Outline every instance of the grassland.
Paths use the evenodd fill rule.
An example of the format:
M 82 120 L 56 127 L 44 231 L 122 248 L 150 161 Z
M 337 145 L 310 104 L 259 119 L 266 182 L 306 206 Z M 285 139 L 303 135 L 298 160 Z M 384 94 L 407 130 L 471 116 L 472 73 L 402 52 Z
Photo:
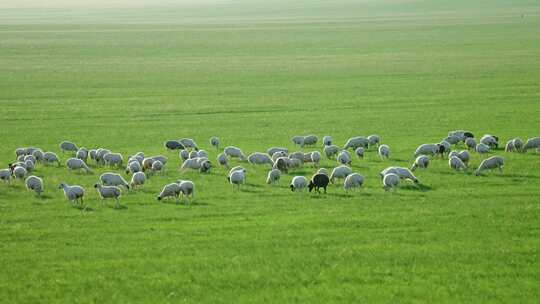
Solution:
M 70 173 L 64 168 L 38 168 L 35 174 L 45 179 L 46 193 L 41 201 L 25 190 L 21 182 L 0 186 L 0 299 L 4 303 L 67 302 L 71 303 L 182 302 L 194 303 L 269 302 L 503 302 L 536 303 L 540 294 L 539 250 L 540 246 L 540 155 L 495 153 L 506 157 L 506 172 L 478 176 L 450 171 L 445 161 L 434 161 L 431 169 L 417 173 L 425 186 L 424 191 L 404 184 L 396 193 L 385 193 L 376 174 L 387 165 L 409 165 L 416 145 L 439 141 L 451 129 L 470 129 L 477 134 L 494 133 L 502 138 L 539 136 L 540 90 L 540 5 L 534 1 L 339 1 L 245 1 L 159 6 L 38 8 L 4 3 L 0 15 L 0 160 L 3 167 L 14 158 L 14 148 L 33 145 L 58 152 L 58 142 L 68 139 L 87 147 L 103 146 L 128 155 L 138 151 L 169 156 L 171 160 L 164 175 L 152 177 L 143 190 L 124 194 L 121 210 L 101 206 L 92 187 L 103 168 L 90 175 Z M 180 178 L 177 154 L 166 152 L 161 144 L 168 138 L 193 137 L 215 157 L 206 140 L 214 135 L 249 152 L 262 151 L 271 146 L 286 146 L 294 151 L 290 136 L 310 133 L 333 136 L 340 145 L 350 136 L 378 133 L 394 152 L 391 161 L 380 161 L 372 151 L 364 160 L 353 162 L 353 168 L 367 177 L 364 190 L 347 196 L 339 186 L 330 187 L 328 196 L 292 193 L 285 187 L 292 176 L 285 176 L 280 187 L 264 186 L 266 168 L 250 166 L 248 184 L 241 192 L 233 192 L 220 168 L 205 176 L 191 171 L 181 176 L 194 181 L 198 188 L 196 203 L 189 207 L 158 203 L 154 198 L 164 184 Z M 86 186 L 89 213 L 69 206 L 56 186 L 62 181 Z M 310 175 L 315 169 L 306 167 L 293 173 Z M 483 159 L 475 154 L 472 162 L 474 167 Z M 324 167 L 334 167 L 334 162 L 325 160 Z

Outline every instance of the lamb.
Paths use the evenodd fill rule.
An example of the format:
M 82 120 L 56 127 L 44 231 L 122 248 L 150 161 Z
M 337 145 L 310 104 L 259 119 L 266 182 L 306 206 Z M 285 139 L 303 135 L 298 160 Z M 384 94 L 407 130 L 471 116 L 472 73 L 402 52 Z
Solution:
M 73 170 L 83 170 L 87 173 L 92 173 L 92 170 L 85 164 L 83 160 L 75 158 L 71 158 L 67 160 L 66 165 L 68 169 Z
M 246 161 L 246 158 L 242 150 L 237 147 L 231 146 L 229 146 L 224 149 L 224 153 L 228 156 L 232 158 L 238 158 L 242 161 Z
M 490 151 L 490 147 L 487 145 L 483 143 L 479 143 L 475 148 L 477 153 L 482 154 L 489 153 Z
M 27 178 L 26 178 L 25 182 L 26 186 L 27 189 L 33 191 L 40 197 L 41 197 L 41 193 L 42 193 L 44 189 L 43 184 L 43 180 L 40 178 L 32 175 Z
M 466 170 L 467 168 L 467 167 L 464 163 L 459 157 L 455 156 L 451 156 L 449 159 L 449 166 L 453 169 L 458 170 L 456 171 L 462 170 Z
M 390 149 L 388 145 L 380 145 L 378 151 L 379 152 L 379 156 L 383 159 L 388 159 L 390 155 Z
M 416 150 L 414 154 L 414 157 L 417 157 L 421 155 L 429 155 L 433 156 L 439 153 L 440 153 L 440 149 L 441 145 L 439 144 L 421 144 Z
M 336 145 L 329 145 L 324 147 L 323 151 L 328 159 L 332 157 L 337 154 L 340 150 L 340 148 Z
M 345 165 L 341 165 L 333 169 L 333 170 L 330 176 L 330 180 L 333 184 L 336 178 L 345 178 L 350 174 L 352 173 L 352 169 L 349 167 Z
M 199 150 L 197 145 L 193 139 L 189 138 L 183 138 L 178 141 L 186 148 L 192 148 L 197 151 Z
M 72 142 L 66 141 L 64 141 L 60 143 L 60 148 L 64 154 L 66 151 L 73 152 L 77 152 L 78 148 L 77 145 Z
M 165 146 L 167 150 L 182 150 L 186 148 L 178 141 L 176 140 L 169 140 L 165 142 L 164 145 Z
M 248 162 L 253 165 L 261 165 L 268 164 L 272 166 L 273 164 L 273 162 L 270 156 L 267 154 L 260 152 L 256 152 L 251 154 L 248 156 Z
M 352 158 L 348 151 L 346 150 L 344 150 L 340 152 L 337 157 L 337 162 L 344 165 L 350 165 L 352 162 Z
M 322 157 L 320 152 L 316 151 L 312 151 L 314 152 L 311 152 L 311 162 L 315 163 L 314 164 L 314 166 L 319 166 L 321 158 Z
M 97 190 L 99 194 L 101 200 L 102 206 L 104 202 L 104 199 L 110 198 L 115 199 L 116 205 L 115 203 L 115 208 L 120 208 L 119 199 L 121 196 L 121 189 L 116 186 L 105 186 L 98 183 L 97 182 L 94 186 Z
M 303 145 L 304 137 L 305 136 L 295 136 L 291 138 L 292 142 L 296 145 L 301 145 L 299 146 Z
M 173 197 L 175 198 L 177 203 L 178 203 L 178 199 L 181 192 L 180 184 L 176 183 L 171 183 L 166 185 L 165 185 L 161 192 L 160 193 L 157 198 L 158 202 L 166 198 Z
M 327 135 L 328 136 L 324 136 L 322 140 L 323 144 L 323 146 L 328 146 L 332 145 L 333 141 L 332 137 Z
M 522 151 L 525 152 L 530 149 L 539 148 L 540 146 L 540 137 L 533 137 L 535 138 L 530 138 L 528 139 L 523 147 Z
M 361 147 L 368 148 L 369 144 L 369 140 L 367 138 L 360 136 L 356 136 L 358 137 L 353 137 L 348 139 L 343 149 L 346 149 L 351 148 L 354 150 L 359 147 Z
M 482 171 L 496 169 L 494 168 L 498 168 L 501 173 L 503 172 L 504 162 L 504 161 L 503 157 L 499 156 L 493 156 L 489 158 L 484 160 L 483 160 L 478 168 L 475 172 L 476 176 L 480 175 Z
M 352 189 L 361 187 L 363 185 L 364 181 L 364 176 L 361 175 L 357 173 L 353 173 L 348 175 L 345 179 L 344 184 L 344 190 L 347 192 Z
M 151 170 L 153 174 L 155 174 L 162 171 L 164 166 L 162 162 L 158 160 L 157 160 L 152 163 L 152 165 Z
M 129 189 L 129 185 L 121 175 L 114 173 L 109 172 L 107 173 L 103 173 L 100 177 L 101 182 L 105 185 L 110 186 L 124 186 L 128 191 Z
M 279 147 L 272 147 L 268 149 L 267 152 L 268 155 L 272 156 L 276 153 L 279 152 L 283 152 L 280 154 L 285 154 L 282 156 L 287 156 L 289 151 L 287 148 Z
M 179 153 L 179 157 L 184 161 L 190 158 L 189 155 L 190 157 L 190 152 L 187 150 L 181 150 Z
M 277 151 L 273 153 L 271 159 L 272 157 L 272 161 L 274 162 L 280 157 L 286 157 L 288 156 L 288 152 L 281 151 Z M 294 152 L 297 153 L 303 153 L 301 152 Z
M 4 181 L 6 183 L 10 183 L 11 178 L 12 174 L 12 173 L 11 169 L 1 169 L 0 172 L 0 179 Z
M 363 158 L 364 156 L 365 150 L 366 149 L 362 147 L 358 147 L 355 151 L 355 153 L 358 157 L 359 158 Z
M 178 184 L 180 188 L 180 192 L 182 196 L 182 201 L 185 196 L 186 198 L 186 204 L 190 204 L 190 198 L 192 202 L 194 200 L 195 190 L 195 186 L 193 182 L 192 181 L 182 180 L 178 180 L 177 183 Z
M 31 155 L 35 157 L 34 158 L 39 162 L 42 162 L 43 160 L 44 152 L 40 149 L 36 149 L 38 150 L 33 151 Z
M 329 179 L 328 175 L 322 174 L 316 174 L 314 175 L 313 175 L 308 185 L 309 192 L 313 192 L 312 191 L 314 188 L 317 193 L 320 193 L 320 188 L 324 188 L 324 193 L 327 193 L 327 187 L 329 183 Z
M 292 180 L 290 186 L 291 191 L 301 191 L 308 186 L 308 181 L 306 177 L 302 176 L 294 176 Z
M 367 138 L 368 142 L 368 146 L 377 146 L 379 145 L 381 141 L 380 136 L 376 135 L 369 135 Z
M 142 167 L 139 162 L 135 161 L 130 161 L 132 162 L 129 162 L 126 168 L 126 174 L 133 173 L 141 172 L 142 171 Z
M 267 184 L 274 184 L 279 183 L 279 182 L 281 175 L 281 171 L 278 169 L 273 169 L 268 172 L 268 173 L 266 181 Z
M 498 138 L 499 137 L 488 134 L 486 134 L 480 139 L 480 143 L 482 143 L 489 146 L 491 148 L 497 148 L 498 146 Z
M 429 157 L 428 157 L 424 155 L 419 155 L 415 160 L 415 161 L 410 169 L 412 171 L 416 170 L 416 168 L 428 168 L 430 161 Z
M 228 158 L 226 154 L 224 153 L 222 153 L 218 155 L 217 160 L 218 164 L 227 168 L 229 167 L 228 162 Z
M 397 174 L 393 173 L 387 173 L 383 178 L 383 189 L 384 187 L 385 191 L 389 191 L 391 189 L 398 187 L 398 186 L 400 182 L 400 178 Z
M 55 153 L 51 152 L 45 152 L 43 157 L 43 161 L 45 165 L 54 163 L 55 161 L 59 167 L 60 166 L 60 162 L 58 157 Z
M 87 149 L 83 147 L 82 147 L 78 149 L 76 153 L 76 158 L 79 159 L 83 160 L 86 164 L 87 162 L 88 157 L 88 153 L 89 153 Z
M 215 137 L 211 137 L 209 141 L 211 145 L 212 146 L 216 148 L 216 150 L 219 150 L 220 140 L 219 138 L 214 136 Z
M 68 201 L 73 201 L 83 203 L 83 199 L 85 192 L 84 188 L 80 186 L 76 185 L 74 185 L 70 186 L 65 183 L 61 183 L 59 186 L 59 189 L 63 189 L 64 193 L 65 196 Z
M 318 141 L 318 137 L 314 135 L 308 135 L 306 136 L 305 136 L 302 142 L 301 147 L 308 146 L 315 146 Z
M 130 186 L 134 189 L 135 189 L 143 185 L 146 181 L 146 176 L 144 172 L 140 171 L 133 173 L 130 183 Z
M 415 183 L 419 183 L 419 181 L 417 177 L 407 168 L 401 167 L 388 167 L 380 172 L 380 176 L 384 179 L 384 176 L 390 173 L 393 173 L 397 175 L 402 179 L 408 179 L 414 182 Z
M 27 174 L 27 170 L 23 167 L 18 165 L 16 166 L 15 166 L 12 172 L 13 176 L 17 179 L 23 179 Z
M 232 171 L 229 176 L 228 179 L 231 184 L 234 188 L 234 185 L 237 185 L 238 189 L 240 188 L 240 185 L 245 183 L 246 173 L 245 175 L 245 170 L 235 170 L 237 171 Z
M 277 169 L 281 171 L 282 172 L 287 173 L 288 171 L 289 166 L 290 162 L 290 159 L 286 157 L 280 157 L 274 162 L 273 169 Z
M 105 164 L 112 167 L 116 166 L 117 167 L 121 167 L 123 163 L 123 158 L 121 154 L 119 153 L 108 153 L 102 156 L 104 157 L 102 158 Z

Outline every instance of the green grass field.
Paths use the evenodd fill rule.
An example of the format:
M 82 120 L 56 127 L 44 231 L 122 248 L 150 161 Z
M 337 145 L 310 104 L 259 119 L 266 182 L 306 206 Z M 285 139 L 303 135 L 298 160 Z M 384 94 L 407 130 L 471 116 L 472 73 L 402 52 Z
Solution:
M 430 169 L 416 173 L 426 187 L 419 189 L 406 182 L 394 193 L 385 193 L 377 172 L 390 165 L 410 166 L 417 145 L 440 141 L 452 129 L 471 129 L 478 137 L 487 133 L 499 135 L 503 144 L 510 138 L 540 136 L 540 4 L 536 1 L 419 1 L 415 0 L 357 1 L 209 1 L 149 6 L 133 5 L 85 6 L 59 2 L 38 9 L 29 1 L 0 4 L 0 167 L 13 161 L 16 147 L 35 146 L 59 153 L 64 163 L 69 156 L 60 154 L 58 144 L 67 139 L 89 148 L 104 147 L 128 155 L 142 150 L 148 155 L 163 154 L 170 158 L 164 175 L 151 177 L 142 190 L 123 194 L 121 209 L 101 205 L 93 185 L 105 168 L 95 168 L 94 175 L 72 173 L 62 168 L 38 166 L 34 174 L 44 178 L 46 189 L 42 200 L 26 190 L 22 181 L 0 186 L 0 303 L 142 303 L 214 303 L 297 302 L 301 303 L 388 302 L 452 303 L 461 302 L 537 303 L 540 292 L 540 154 L 494 153 L 506 157 L 505 171 L 482 175 L 451 171 L 446 160 L 434 160 Z M 340 146 L 351 136 L 378 134 L 394 153 L 389 161 L 381 161 L 373 150 L 362 160 L 354 159 L 352 168 L 367 177 L 362 191 L 346 195 L 341 185 L 330 187 L 327 195 L 292 193 L 287 187 L 293 175 L 311 175 L 316 170 L 309 165 L 282 177 L 281 186 L 269 187 L 264 182 L 268 168 L 248 166 L 248 184 L 240 191 L 233 191 L 220 167 L 205 175 L 195 172 L 179 173 L 180 158 L 162 147 L 165 140 L 191 136 L 216 159 L 217 152 L 208 145 L 209 136 L 218 135 L 224 145 L 236 145 L 249 153 L 280 145 L 296 150 L 289 138 L 301 134 L 331 135 Z M 156 197 L 163 185 L 181 178 L 195 181 L 198 195 L 192 206 L 158 203 Z M 70 206 L 57 186 L 61 181 L 86 187 L 88 212 Z M 476 167 L 484 157 L 474 154 L 471 167 Z M 323 167 L 334 168 L 335 161 L 324 159 Z

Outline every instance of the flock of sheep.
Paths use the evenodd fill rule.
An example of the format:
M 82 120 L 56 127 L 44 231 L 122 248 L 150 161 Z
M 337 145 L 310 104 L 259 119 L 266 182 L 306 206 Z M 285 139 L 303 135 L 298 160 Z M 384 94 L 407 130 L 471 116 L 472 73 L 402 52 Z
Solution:
M 337 161 L 337 166 L 330 172 L 325 168 L 321 168 L 309 179 L 304 176 L 294 176 L 290 184 L 291 191 L 301 191 L 306 188 L 319 192 L 321 187 L 326 194 L 328 183 L 334 183 L 336 179 L 344 179 L 343 188 L 347 191 L 363 186 L 365 177 L 350 168 L 354 156 L 349 149 L 359 158 L 363 158 L 365 153 L 371 148 L 375 148 L 382 159 L 390 159 L 391 151 L 389 146 L 381 143 L 381 138 L 377 135 L 351 137 L 342 148 L 334 144 L 331 136 L 324 136 L 322 140 L 322 151 L 304 152 L 300 151 L 289 153 L 288 149 L 280 147 L 271 147 L 265 152 L 255 152 L 247 156 L 239 147 L 227 146 L 217 157 L 217 164 L 228 169 L 230 160 L 234 158 L 252 165 L 267 165 L 272 167 L 268 172 L 266 183 L 272 185 L 278 183 L 283 173 L 287 173 L 309 162 L 318 167 L 323 156 Z M 118 169 L 125 167 L 125 173 L 131 176 L 129 184 L 120 173 L 110 172 L 100 175 L 99 182 L 94 185 L 103 203 L 103 199 L 114 199 L 118 208 L 123 189 L 136 189 L 144 185 L 148 176 L 162 171 L 167 164 L 168 158 L 162 155 L 146 157 L 144 153 L 140 152 L 128 157 L 125 163 L 123 155 L 103 148 L 93 149 L 79 148 L 72 142 L 65 141 L 60 144 L 61 153 L 74 153 L 65 163 L 68 169 L 91 173 L 90 160 L 97 166 L 107 166 Z M 491 135 L 485 135 L 477 142 L 472 132 L 460 130 L 450 132 L 440 143 L 423 144 L 418 147 L 414 154 L 415 159 L 411 167 L 388 167 L 380 172 L 383 187 L 386 191 L 397 188 L 402 179 L 420 183 L 413 172 L 418 168 L 427 168 L 434 157 L 448 158 L 449 168 L 456 170 L 466 170 L 472 153 L 485 154 L 499 147 L 499 137 Z M 12 178 L 24 180 L 27 188 L 40 196 L 44 190 L 43 179 L 31 174 L 38 164 L 60 166 L 60 158 L 53 152 L 45 152 L 39 148 L 30 147 L 15 149 L 17 161 L 9 164 L 9 168 L 0 170 L 0 178 L 8 184 Z M 164 145 L 169 150 L 178 150 L 182 161 L 181 172 L 188 170 L 196 170 L 202 173 L 209 172 L 213 165 L 206 151 L 200 149 L 193 139 L 184 138 L 179 140 L 168 140 Z M 157 199 L 175 198 L 177 203 L 185 198 L 187 203 L 194 199 L 195 185 L 192 181 L 178 180 L 164 186 Z M 510 139 L 505 146 L 505 152 L 526 152 L 533 148 L 540 154 L 540 137 L 533 137 L 525 142 L 518 138 Z M 85 190 L 82 186 L 62 183 L 58 186 L 64 193 L 67 200 L 83 205 Z M 227 180 L 234 188 L 246 183 L 247 171 L 243 166 L 236 166 L 229 169 Z M 502 172 L 504 158 L 496 155 L 483 160 L 475 172 L 477 176 L 486 170 L 498 169 Z M 302 148 L 315 146 L 319 141 L 316 135 L 294 136 L 291 141 Z M 209 142 L 215 149 L 220 150 L 220 139 L 212 136 Z M 453 151 L 452 146 L 464 145 L 466 149 L 459 151 Z

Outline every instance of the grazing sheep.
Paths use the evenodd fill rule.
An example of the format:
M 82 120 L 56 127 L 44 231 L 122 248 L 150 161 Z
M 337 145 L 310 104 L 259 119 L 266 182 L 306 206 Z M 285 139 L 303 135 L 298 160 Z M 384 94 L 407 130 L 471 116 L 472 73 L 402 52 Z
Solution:
M 45 152 L 43 158 L 43 163 L 46 165 L 56 162 L 59 167 L 60 165 L 60 161 L 58 157 L 55 153 L 51 152 Z
M 240 148 L 232 146 L 229 146 L 224 149 L 224 153 L 228 156 L 232 158 L 238 158 L 242 161 L 246 161 L 246 158 L 244 154 Z
M 337 154 L 340 150 L 340 148 L 336 145 L 330 145 L 324 147 L 323 151 L 328 159 L 329 159 Z
M 180 188 L 181 193 L 182 197 L 181 199 L 182 201 L 185 196 L 186 198 L 186 204 L 190 204 L 190 200 L 192 201 L 194 200 L 195 192 L 195 186 L 193 182 L 192 181 L 182 180 L 178 180 L 177 182 Z
M 146 176 L 144 172 L 140 171 L 133 173 L 130 183 L 130 186 L 134 189 L 135 189 L 143 185 L 146 181 Z
M 505 146 L 505 152 L 512 152 L 516 151 L 514 144 L 514 140 L 513 139 L 509 139 L 511 140 L 508 140 Z
M 123 163 L 123 158 L 121 154 L 119 153 L 108 153 L 104 155 L 103 156 L 103 160 L 105 164 L 111 167 L 117 166 L 115 167 L 121 167 Z
M 64 141 L 60 143 L 60 148 L 64 154 L 66 151 L 73 152 L 77 152 L 78 148 L 77 145 L 72 142 L 66 141 Z
M 367 138 L 369 147 L 374 146 L 379 146 L 379 145 L 381 141 L 380 136 L 376 135 L 369 135 Z
M 89 149 L 88 155 L 92 161 L 97 162 L 97 150 L 95 149 L 91 149 L 90 151 Z
M 180 169 L 181 173 L 182 172 L 188 169 L 199 170 L 199 172 L 203 173 L 204 172 L 208 172 L 211 168 L 211 162 L 206 158 L 195 158 L 191 159 L 185 160 Z
M 272 147 L 268 149 L 267 152 L 268 155 L 272 156 L 276 153 L 279 152 L 283 152 L 280 154 L 285 154 L 282 156 L 287 156 L 289 151 L 287 148 L 279 147 Z
M 355 151 L 355 153 L 358 157 L 359 158 L 363 158 L 364 156 L 365 150 L 366 149 L 362 147 L 358 147 Z
M 296 145 L 301 145 L 299 146 L 303 145 L 304 137 L 305 136 L 295 136 L 291 138 L 292 142 Z
M 71 202 L 73 201 L 78 202 L 79 200 L 81 204 L 83 203 L 83 199 L 85 192 L 83 187 L 76 185 L 74 185 L 70 186 L 65 183 L 61 183 L 59 186 L 59 189 L 63 189 L 66 199 Z
M 304 159 L 304 153 L 300 151 L 296 151 L 298 152 L 294 152 L 288 155 L 289 158 L 292 159 L 298 159 L 303 161 Z
M 189 154 L 189 159 L 193 159 L 198 157 L 198 152 L 196 151 L 191 151 Z
M 236 166 L 232 168 L 231 168 L 228 173 L 229 178 L 231 174 L 236 171 L 241 171 L 245 174 L 247 174 L 247 170 L 244 167 L 240 166 Z
M 40 178 L 32 175 L 27 178 L 26 178 L 25 182 L 26 186 L 27 189 L 33 191 L 40 197 L 41 197 L 41 193 L 42 193 L 44 189 L 43 184 L 43 180 Z
M 87 173 L 91 173 L 92 171 L 85 163 L 83 160 L 75 158 L 71 158 L 67 160 L 66 165 L 68 169 L 73 170 L 78 170 L 78 171 L 82 169 L 83 170 Z
M 160 201 L 166 198 L 173 197 L 175 198 L 177 203 L 178 203 L 178 199 L 181 192 L 180 184 L 176 183 L 170 183 L 172 184 L 165 185 L 161 192 L 160 193 L 157 197 L 157 200 Z
M 303 166 L 303 161 L 299 159 L 289 159 L 288 166 L 290 168 L 299 168 Z
M 416 168 L 428 168 L 430 160 L 428 156 L 422 155 L 421 155 L 416 158 L 414 163 L 413 164 L 410 169 L 412 171 L 416 170 Z
M 19 162 L 24 162 L 24 159 L 26 155 L 22 155 L 18 157 L 17 160 Z
M 143 152 L 137 152 L 136 154 L 128 158 L 128 159 L 130 158 L 134 158 L 138 160 L 141 165 L 142 165 L 143 159 L 144 161 L 145 156 Z
M 162 171 L 164 167 L 163 163 L 161 161 L 157 160 L 152 163 L 152 165 L 151 170 L 153 174 L 155 174 Z
M 350 154 L 347 150 L 344 150 L 340 152 L 337 157 L 337 162 L 341 164 L 348 165 L 350 165 L 352 162 L 352 158 Z
M 461 143 L 461 137 L 459 137 L 455 135 L 451 135 L 442 140 L 445 141 L 452 145 L 457 145 L 460 141 Z
M 316 173 L 317 174 L 322 174 L 329 175 L 329 173 L 327 169 L 325 168 L 319 168 Z
M 165 142 L 164 145 L 165 146 L 167 150 L 182 150 L 186 148 L 178 141 L 176 140 L 169 140 Z
M 98 148 L 96 152 L 96 163 L 99 164 L 103 164 L 104 162 L 104 157 L 106 154 L 111 153 L 111 151 L 107 149 Z
M 262 165 L 266 164 L 273 165 L 273 162 L 271 158 L 268 154 L 260 152 L 256 152 L 251 154 L 248 156 L 248 162 L 253 165 Z
M 495 148 L 495 150 L 498 146 L 498 138 L 499 137 L 488 134 L 486 134 L 480 139 L 480 143 L 482 143 L 489 146 L 491 148 Z
M 301 191 L 308 186 L 308 181 L 306 177 L 302 176 L 294 176 L 292 180 L 290 186 L 291 191 Z
M 149 157 L 155 161 L 160 161 L 164 166 L 167 164 L 168 158 L 166 156 L 160 155 L 155 156 Z
M 320 162 L 322 157 L 320 152 L 318 151 L 314 151 L 312 152 L 311 153 L 311 162 L 315 163 L 314 164 L 314 166 L 319 166 Z
M 476 176 L 480 175 L 482 171 L 496 169 L 494 168 L 498 168 L 501 173 L 503 172 L 504 162 L 504 161 L 503 157 L 499 156 L 493 156 L 489 158 L 484 160 L 483 160 L 478 168 L 475 172 Z
M 448 137 L 456 137 L 460 140 L 458 141 L 465 141 L 467 137 L 468 138 L 473 138 L 474 136 L 471 132 L 463 130 L 454 130 L 456 131 L 452 131 L 448 132 Z
M 379 156 L 383 159 L 388 159 L 390 155 L 390 149 L 388 145 L 383 145 L 385 144 L 381 145 L 380 145 L 378 150 L 379 154 Z
M 440 143 L 439 144 L 439 153 L 443 156 L 451 151 L 451 147 L 452 148 L 450 143 L 444 140 Z
M 121 175 L 115 173 L 107 172 L 109 173 L 104 173 L 100 176 L 100 180 L 104 185 L 111 186 L 124 186 L 128 191 L 129 189 L 129 185 Z
M 226 154 L 224 153 L 222 153 L 217 156 L 217 160 L 218 164 L 227 168 L 229 167 L 228 162 L 228 158 Z
M 43 160 L 44 152 L 40 149 L 36 149 L 38 150 L 33 151 L 31 155 L 39 162 L 42 162 Z
M 360 136 L 356 136 L 358 137 L 353 137 L 348 139 L 343 149 L 347 149 L 351 148 L 354 150 L 360 147 L 368 148 L 369 144 L 369 140 L 367 138 Z
M 116 205 L 115 203 L 115 208 L 117 208 L 121 205 L 119 203 L 119 199 L 121 196 L 121 189 L 116 186 L 105 186 L 98 183 L 97 182 L 94 186 L 97 190 L 99 194 L 102 205 L 103 205 L 104 201 L 104 199 L 110 198 L 115 199 Z
M 364 176 L 361 175 L 357 173 L 353 173 L 348 175 L 345 179 L 344 184 L 344 190 L 347 192 L 352 189 L 361 187 L 363 185 L 364 181 Z
M 323 146 L 328 146 L 332 145 L 333 141 L 332 137 L 327 135 L 328 136 L 324 136 L 322 140 L 323 144 Z
M 79 159 L 83 160 L 86 164 L 87 163 L 88 155 L 89 152 L 87 148 L 82 147 L 78 149 L 76 153 L 76 158 Z
M 181 160 L 185 161 L 185 160 L 190 158 L 189 155 L 190 157 L 190 152 L 187 150 L 182 150 L 179 152 L 179 156 Z
M 1 169 L 0 172 L 0 179 L 4 181 L 6 183 L 10 183 L 11 178 L 12 174 L 12 173 L 11 169 Z
M 533 137 L 535 138 L 530 138 L 528 139 L 523 147 L 522 151 L 525 152 L 530 149 L 540 148 L 540 137 Z
M 414 157 L 417 157 L 421 155 L 429 155 L 433 156 L 439 153 L 440 153 L 441 144 L 421 144 L 416 150 L 414 154 Z
M 341 165 L 333 169 L 333 170 L 330 176 L 330 180 L 333 184 L 336 178 L 345 178 L 350 174 L 353 172 L 351 168 L 345 165 Z
M 277 169 L 284 173 L 287 173 L 289 168 L 290 160 L 288 157 L 280 157 L 274 162 L 273 169 Z
M 34 171 L 35 167 L 35 163 L 30 160 L 26 160 L 24 163 L 24 166 L 28 172 L 30 172 Z
M 523 150 L 524 144 L 523 140 L 519 138 L 514 138 L 513 141 L 513 145 L 515 150 L 521 152 Z
M 419 181 L 417 177 L 407 168 L 401 167 L 388 167 L 380 172 L 380 176 L 384 179 L 384 176 L 390 173 L 393 173 L 397 175 L 402 179 L 407 179 L 412 181 L 415 183 L 419 183 Z
M 397 174 L 393 173 L 389 173 L 383 176 L 383 187 L 385 191 L 389 191 L 391 189 L 398 187 L 398 186 L 400 182 L 400 178 Z
M 237 185 L 238 189 L 240 188 L 240 185 L 245 183 L 246 173 L 245 175 L 245 170 L 235 170 L 237 171 L 232 171 L 229 176 L 228 179 L 231 184 L 234 188 L 234 185 Z
M 461 159 L 467 166 L 469 162 L 471 157 L 469 151 L 465 150 L 461 150 L 457 155 L 457 157 Z
M 279 183 L 279 182 L 281 175 L 281 171 L 277 169 L 273 169 L 268 172 L 268 173 L 266 181 L 267 184 L 274 184 Z
M 209 156 L 208 152 L 204 150 L 199 150 L 197 153 L 197 157 L 201 158 L 205 157 L 203 158 L 208 158 Z
M 489 153 L 490 151 L 490 147 L 487 145 L 483 143 L 479 143 L 476 147 L 476 152 L 482 154 Z
M 315 188 L 316 193 L 320 193 L 320 188 L 324 188 L 324 193 L 327 193 L 327 187 L 329 183 L 329 179 L 328 175 L 324 174 L 316 174 L 314 175 L 313 175 L 308 185 L 309 192 L 311 192 Z
M 26 155 L 26 148 L 18 148 L 15 150 L 15 154 L 17 158 L 22 155 Z
M 314 135 L 308 135 L 306 136 L 305 136 L 302 142 L 301 147 L 308 146 L 315 146 L 318 141 L 318 137 Z
M 129 162 L 126 168 L 126 174 L 132 173 L 131 174 L 135 173 L 140 172 L 142 171 L 142 167 L 139 162 L 135 161 L 131 161 L 133 162 Z
M 216 150 L 219 150 L 220 140 L 218 137 L 211 137 L 209 141 L 211 145 L 212 146 L 216 148 Z
M 17 165 L 17 167 L 16 165 L 12 171 L 13 176 L 17 179 L 22 179 L 27 175 L 27 171 L 24 167 Z
M 459 157 L 455 156 L 451 156 L 449 159 L 449 166 L 453 169 L 458 170 L 456 171 L 462 170 L 466 170 L 467 168 L 467 166 L 465 164 Z
M 151 170 L 151 167 L 154 161 L 154 159 L 150 158 L 144 158 L 142 162 L 142 167 L 143 171 L 150 170 Z
M 192 148 L 197 151 L 199 150 L 197 145 L 193 139 L 189 138 L 183 138 L 178 141 L 186 148 Z
M 277 151 L 273 153 L 271 159 L 272 157 L 272 161 L 274 162 L 280 157 L 286 157 L 288 156 L 288 152 L 282 151 Z M 301 152 L 294 152 L 297 153 L 303 153 Z

